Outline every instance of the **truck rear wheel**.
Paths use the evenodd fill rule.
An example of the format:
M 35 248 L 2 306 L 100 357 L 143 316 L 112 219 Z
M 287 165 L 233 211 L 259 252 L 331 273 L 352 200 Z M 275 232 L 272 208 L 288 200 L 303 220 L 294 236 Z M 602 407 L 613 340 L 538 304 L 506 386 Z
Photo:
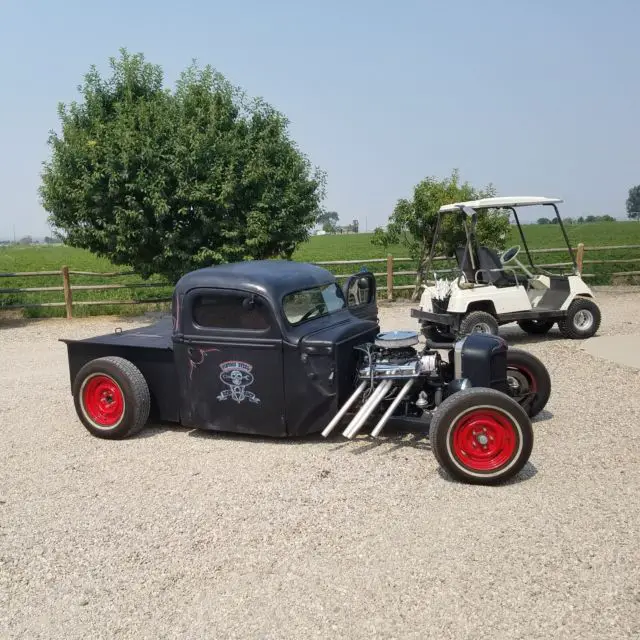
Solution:
M 429 435 L 432 450 L 440 466 L 456 479 L 473 484 L 495 484 L 508 480 L 520 472 L 530 457 L 533 445 L 533 428 L 529 418 L 522 407 L 510 397 L 496 390 L 476 387 L 457 392 L 442 402 L 434 412 Z
M 107 439 L 122 439 L 132 435 L 144 427 L 148 419 L 150 410 L 150 394 L 146 380 L 138 368 L 132 363 L 124 358 L 109 356 L 95 359 L 85 364 L 78 373 L 73 384 L 74 402 L 78 416 L 87 430 L 94 436 Z

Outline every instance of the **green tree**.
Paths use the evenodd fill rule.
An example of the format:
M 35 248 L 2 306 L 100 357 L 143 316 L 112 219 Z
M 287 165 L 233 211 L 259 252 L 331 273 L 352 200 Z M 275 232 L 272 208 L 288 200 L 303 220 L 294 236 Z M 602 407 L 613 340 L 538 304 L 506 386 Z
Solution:
M 417 274 L 412 300 L 418 299 L 421 285 L 426 277 L 425 270 L 433 239 L 439 208 L 445 204 L 494 196 L 496 191 L 492 184 L 477 190 L 467 182 L 461 183 L 458 170 L 453 170 L 450 176 L 441 180 L 435 177 L 427 177 L 414 187 L 412 199 L 402 199 L 398 200 L 386 229 L 376 228 L 372 238 L 374 244 L 385 247 L 400 243 L 406 248 L 410 256 L 415 262 Z M 508 213 L 492 210 L 483 210 L 478 213 L 477 237 L 480 243 L 487 244 L 497 248 L 504 248 L 509 228 Z M 460 216 L 452 215 L 443 216 L 438 250 L 446 255 L 450 255 L 457 246 L 465 243 L 466 237 Z
M 629 189 L 628 196 L 626 203 L 626 207 L 628 218 L 631 219 L 640 220 L 640 185 L 637 185 Z
M 260 99 L 250 100 L 210 66 L 201 69 L 194 63 L 182 73 L 174 90 L 164 89 L 162 68 L 146 62 L 142 54 L 132 55 L 121 49 L 120 59 L 111 58 L 111 76 L 104 80 L 92 66 L 80 89 L 83 101 L 59 106 L 61 134 L 51 133 L 48 141 L 53 155 L 44 165 L 40 195 L 51 224 L 69 245 L 84 248 L 117 264 L 131 266 L 145 278 L 157 272 L 174 281 L 187 271 L 216 263 L 291 256 L 297 244 L 307 239 L 317 217 L 324 194 L 324 173 L 313 168 L 288 135 L 286 118 Z
M 339 217 L 338 213 L 334 211 L 328 211 L 326 212 L 322 212 L 317 218 L 316 222 L 321 225 L 323 230 L 328 233 L 332 233 L 335 232 L 338 223 Z
M 545 217 L 542 217 L 537 220 L 537 224 L 549 224 L 550 222 L 550 220 L 549 219 Z

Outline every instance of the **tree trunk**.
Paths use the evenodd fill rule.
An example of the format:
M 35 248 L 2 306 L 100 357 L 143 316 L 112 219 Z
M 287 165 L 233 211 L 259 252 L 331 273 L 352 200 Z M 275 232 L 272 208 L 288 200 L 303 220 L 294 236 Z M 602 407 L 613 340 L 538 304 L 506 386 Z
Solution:
M 423 250 L 420 255 L 420 256 L 417 268 L 417 273 L 413 292 L 410 300 L 414 302 L 420 299 L 420 286 L 424 279 L 425 255 L 426 252 Z

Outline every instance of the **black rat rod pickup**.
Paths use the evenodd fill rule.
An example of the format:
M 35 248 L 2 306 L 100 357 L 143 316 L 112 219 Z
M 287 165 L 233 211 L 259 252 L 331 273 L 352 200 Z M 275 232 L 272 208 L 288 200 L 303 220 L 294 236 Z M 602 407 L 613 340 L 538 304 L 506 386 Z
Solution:
M 79 340 L 66 340 L 72 393 L 79 418 L 91 435 L 115 440 L 134 434 L 149 421 L 177 423 L 190 428 L 287 438 L 321 432 L 325 437 L 349 414 L 349 421 L 342 435 L 352 439 L 365 423 L 375 421 L 374 437 L 390 419 L 426 425 L 436 459 L 451 475 L 466 482 L 492 484 L 517 474 L 526 463 L 532 450 L 533 432 L 530 418 L 541 411 L 549 398 L 550 384 L 546 367 L 530 353 L 508 347 L 500 337 L 475 333 L 450 344 L 429 344 L 418 347 L 417 331 L 380 332 L 375 277 L 364 270 L 352 276 L 341 287 L 332 273 L 315 265 L 270 259 L 209 267 L 186 274 L 177 282 L 173 295 L 171 316 L 150 326 Z

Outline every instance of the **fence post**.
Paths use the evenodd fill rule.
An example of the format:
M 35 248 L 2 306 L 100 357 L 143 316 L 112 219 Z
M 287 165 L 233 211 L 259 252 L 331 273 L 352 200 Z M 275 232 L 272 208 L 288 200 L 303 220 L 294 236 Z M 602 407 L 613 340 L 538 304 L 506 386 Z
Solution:
M 388 254 L 387 259 L 387 300 L 392 302 L 393 298 L 393 255 Z
M 582 242 L 578 244 L 577 251 L 576 260 L 578 271 L 582 275 L 583 267 L 584 245 Z
M 69 267 L 65 265 L 61 270 L 63 282 L 63 286 L 67 319 L 72 319 L 72 293 L 70 283 L 69 271 Z

